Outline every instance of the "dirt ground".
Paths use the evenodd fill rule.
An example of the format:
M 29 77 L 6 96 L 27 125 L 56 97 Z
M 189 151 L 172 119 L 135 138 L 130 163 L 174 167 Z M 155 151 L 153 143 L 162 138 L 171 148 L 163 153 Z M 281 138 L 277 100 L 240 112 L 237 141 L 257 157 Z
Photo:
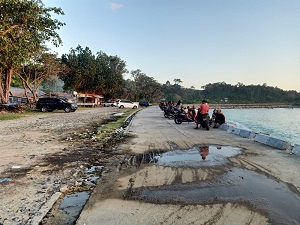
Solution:
M 40 208 L 58 194 L 76 188 L 82 188 L 77 179 L 89 162 L 101 157 L 103 160 L 102 164 L 105 164 L 105 158 L 109 158 L 103 150 L 103 146 L 96 142 L 91 141 L 95 126 L 110 118 L 113 113 L 120 112 L 119 109 L 108 107 L 110 108 L 86 108 L 78 110 L 74 113 L 66 113 L 62 111 L 58 111 L 41 114 L 42 113 L 33 114 L 16 120 L 0 121 L 0 140 L 1 144 L 0 165 L 0 224 L 33 224 L 38 223 L 34 219 L 38 216 Z
M 132 155 L 122 167 L 117 169 L 107 177 L 103 177 L 95 189 L 76 223 L 77 225 L 116 224 L 251 224 L 300 224 L 298 213 L 300 209 L 299 198 L 300 185 L 299 170 L 300 157 L 286 151 L 278 150 L 244 138 L 226 132 L 220 129 L 212 129 L 208 131 L 203 129 L 193 130 L 194 124 L 184 123 L 180 125 L 176 125 L 173 120 L 166 120 L 158 107 L 151 107 L 137 113 L 127 131 L 133 138 L 127 143 L 122 144 L 118 147 L 120 151 L 129 151 Z M 231 158 L 227 165 L 214 167 L 201 167 L 197 168 L 164 166 L 148 163 L 135 163 L 140 153 L 144 159 L 148 155 L 157 151 L 186 150 L 196 145 L 234 146 L 242 149 L 243 153 Z M 250 183 L 245 187 L 247 197 L 238 200 L 234 197 L 226 200 L 220 198 L 223 192 L 228 192 L 223 187 L 227 185 L 229 190 L 233 185 L 228 183 L 234 182 L 238 185 L 245 181 Z M 251 188 L 252 185 L 259 189 L 261 193 L 273 193 L 270 199 L 276 199 L 279 210 L 287 208 L 281 215 L 264 196 L 256 200 Z M 245 177 L 238 175 L 239 171 L 248 172 L 254 174 L 253 182 L 257 178 L 261 179 L 258 183 L 252 184 L 250 176 Z M 291 193 L 291 202 L 287 199 L 276 195 L 278 189 L 284 194 Z M 217 177 L 229 175 L 234 177 L 234 181 L 222 179 L 215 181 Z M 274 183 L 264 188 L 263 185 L 271 181 Z M 274 184 L 284 185 L 277 188 Z M 291 203 L 297 198 L 296 205 Z M 240 190 L 236 189 L 237 196 Z M 210 196 L 205 198 L 202 194 Z M 204 197 L 208 203 L 203 202 Z

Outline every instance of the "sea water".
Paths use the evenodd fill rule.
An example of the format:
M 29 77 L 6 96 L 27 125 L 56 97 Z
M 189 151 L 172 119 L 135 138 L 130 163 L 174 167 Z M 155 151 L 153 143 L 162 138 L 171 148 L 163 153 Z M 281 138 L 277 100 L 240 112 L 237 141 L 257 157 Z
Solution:
M 226 119 L 226 123 L 242 129 L 246 129 L 254 131 L 258 133 L 268 134 L 272 137 L 278 138 L 282 140 L 291 142 L 292 145 L 296 144 L 300 145 L 300 108 L 249 108 L 245 109 L 222 109 Z M 212 109 L 209 114 L 212 115 Z

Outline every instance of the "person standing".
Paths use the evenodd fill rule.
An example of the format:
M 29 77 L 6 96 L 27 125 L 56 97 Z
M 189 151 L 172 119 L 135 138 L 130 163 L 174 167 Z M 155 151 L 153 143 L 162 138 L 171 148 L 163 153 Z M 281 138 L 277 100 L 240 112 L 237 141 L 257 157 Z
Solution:
M 198 129 L 199 124 L 203 119 L 205 117 L 208 115 L 209 109 L 210 109 L 208 104 L 207 104 L 206 100 L 202 100 L 202 102 L 198 110 L 196 121 L 195 120 L 196 125 L 195 129 Z

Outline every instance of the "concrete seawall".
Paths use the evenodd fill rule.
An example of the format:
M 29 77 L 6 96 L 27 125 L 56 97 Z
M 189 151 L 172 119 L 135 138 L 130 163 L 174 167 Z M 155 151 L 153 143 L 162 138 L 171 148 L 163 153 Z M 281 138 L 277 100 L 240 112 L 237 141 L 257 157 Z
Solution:
M 294 147 L 290 142 L 266 135 L 254 132 L 255 131 L 242 129 L 232 126 L 233 125 L 222 124 L 219 128 L 235 135 L 242 136 L 240 137 L 251 139 L 256 142 L 270 146 L 277 149 L 284 150 L 291 150 L 292 153 L 300 156 L 300 145 L 297 145 L 297 143 Z

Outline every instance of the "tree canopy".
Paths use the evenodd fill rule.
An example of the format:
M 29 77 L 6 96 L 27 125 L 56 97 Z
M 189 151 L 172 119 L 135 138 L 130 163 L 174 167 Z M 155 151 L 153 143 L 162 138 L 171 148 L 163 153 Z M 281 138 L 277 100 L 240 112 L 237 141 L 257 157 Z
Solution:
M 57 31 L 65 24 L 57 20 L 51 18 L 51 13 L 59 14 L 63 14 L 63 12 L 60 8 L 52 7 L 45 7 L 41 1 L 37 0 L 2 0 L 0 3 L 0 80 L 0 102 L 4 103 L 8 103 L 9 92 L 12 76 L 16 70 L 19 70 L 24 62 L 37 52 L 42 51 L 46 51 L 45 43 L 50 42 L 57 46 L 63 43 Z
M 123 75 L 127 72 L 126 67 L 126 62 L 117 56 L 109 56 L 103 52 L 98 52 L 96 56 L 92 53 L 90 49 L 87 47 L 83 49 L 81 46 L 77 46 L 76 49 L 71 49 L 70 53 L 62 56 L 61 62 L 69 67 L 69 71 L 61 76 L 61 79 L 65 82 L 64 87 L 65 90 L 76 90 L 77 92 L 90 93 L 100 93 L 109 97 L 116 96 L 122 93 L 120 91 L 124 82 Z

